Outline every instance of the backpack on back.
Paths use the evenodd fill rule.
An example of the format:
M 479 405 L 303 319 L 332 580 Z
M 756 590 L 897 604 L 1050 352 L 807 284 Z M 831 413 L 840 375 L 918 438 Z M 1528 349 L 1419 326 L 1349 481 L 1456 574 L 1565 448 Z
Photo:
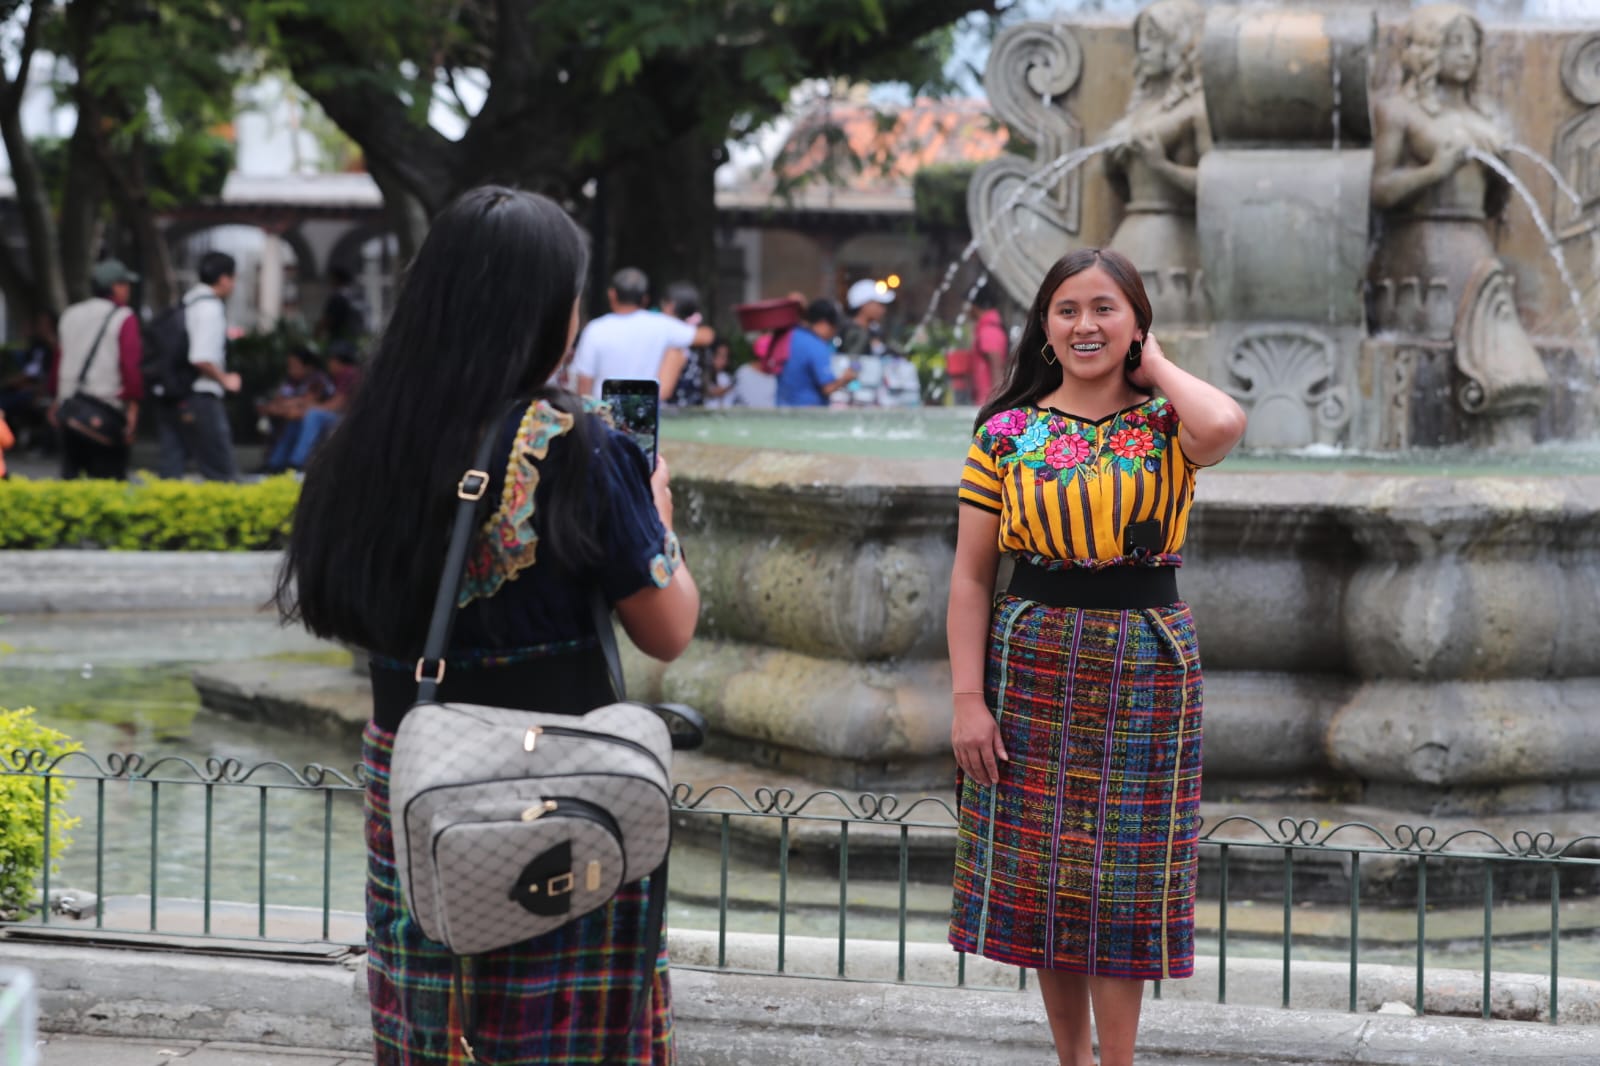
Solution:
M 775 377 L 779 375 L 787 363 L 790 355 L 793 326 L 760 336 L 752 346 L 758 364 L 763 372 Z
M 158 399 L 173 400 L 182 399 L 190 394 L 199 375 L 189 356 L 189 338 L 185 312 L 191 302 L 181 300 L 157 313 L 145 327 L 143 335 L 143 355 L 140 368 L 147 390 Z M 198 299 L 221 299 L 215 296 L 202 297 Z

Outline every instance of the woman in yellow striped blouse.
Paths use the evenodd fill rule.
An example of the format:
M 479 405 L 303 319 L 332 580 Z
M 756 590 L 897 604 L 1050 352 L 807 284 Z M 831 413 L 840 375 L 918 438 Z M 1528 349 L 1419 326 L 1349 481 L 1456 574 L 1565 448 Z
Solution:
M 1201 674 L 1193 623 L 1175 584 L 1197 469 L 1222 460 L 1244 433 L 1245 415 L 1232 398 L 1169 362 L 1150 331 L 1151 307 L 1136 267 L 1114 251 L 1084 248 L 1060 259 L 1043 279 L 1002 389 L 980 412 L 959 489 L 960 515 L 947 625 L 954 694 L 953 746 L 960 769 L 960 817 L 951 940 L 956 949 L 1037 970 L 1061 1065 L 1092 1066 L 1091 1003 L 1103 1066 L 1131 1066 L 1144 981 L 1191 975 L 1201 749 Z M 1001 553 L 1014 557 L 1013 577 L 1002 595 L 992 594 Z

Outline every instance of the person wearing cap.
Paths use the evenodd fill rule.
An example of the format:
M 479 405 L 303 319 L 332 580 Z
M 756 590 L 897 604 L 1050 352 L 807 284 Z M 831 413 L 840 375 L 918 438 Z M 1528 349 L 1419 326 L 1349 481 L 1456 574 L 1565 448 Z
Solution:
M 68 307 L 62 314 L 58 326 L 60 347 L 50 375 L 49 388 L 54 398 L 47 414 L 52 425 L 59 427 L 58 411 L 62 402 L 78 392 L 121 410 L 127 423 L 122 440 L 106 444 L 72 432 L 62 432 L 61 478 L 127 479 L 131 443 L 135 436 L 144 388 L 140 368 L 142 345 L 138 316 L 128 307 L 132 285 L 140 277 L 119 260 L 112 258 L 99 261 L 91 271 L 92 297 Z
M 851 368 L 836 376 L 832 370 L 833 344 L 841 319 L 840 309 L 833 301 L 822 298 L 813 301 L 802 314 L 802 323 L 791 330 L 789 356 L 778 376 L 776 402 L 778 406 L 827 406 L 831 393 L 855 380 L 855 371 Z
M 847 291 L 847 302 L 851 319 L 844 327 L 840 340 L 840 351 L 854 355 L 885 355 L 887 348 L 882 338 L 882 324 L 887 314 L 887 307 L 894 302 L 894 293 L 885 283 L 868 278 L 853 282 Z

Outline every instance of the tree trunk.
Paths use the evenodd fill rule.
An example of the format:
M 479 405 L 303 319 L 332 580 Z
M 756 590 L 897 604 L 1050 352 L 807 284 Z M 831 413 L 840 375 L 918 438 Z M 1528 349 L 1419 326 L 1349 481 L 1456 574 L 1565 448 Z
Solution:
M 101 164 L 104 182 L 119 219 L 138 247 L 146 304 L 158 308 L 169 306 L 177 297 L 171 254 L 150 199 L 146 169 L 147 147 L 142 136 L 135 137 L 120 151 L 113 148 L 103 117 L 112 113 L 80 83 L 77 98 L 80 125 L 88 121 L 95 154 Z
M 177 300 L 175 277 L 169 248 L 150 201 L 145 173 L 145 146 L 142 138 L 136 138 L 123 155 L 103 154 L 109 190 L 120 221 L 126 227 L 139 249 L 146 301 L 150 307 L 165 308 Z
M 171 254 L 165 234 L 158 223 L 156 215 L 146 197 L 136 204 L 133 214 L 126 220 L 138 242 L 142 255 L 146 301 L 152 308 L 164 308 L 176 302 L 179 297 Z
M 58 314 L 66 307 L 66 290 L 62 281 L 56 231 L 48 190 L 45 186 L 35 155 L 22 129 L 19 111 L 7 107 L 0 115 L 0 130 L 8 155 L 15 187 L 16 204 L 22 216 L 32 272 L 32 286 L 39 309 Z
M 80 122 L 69 143 L 59 231 L 62 276 L 68 302 L 76 303 L 90 296 L 90 274 L 101 235 L 102 209 L 106 195 L 104 172 L 95 151 L 93 135 L 87 122 Z
M 367 169 L 383 195 L 386 214 L 398 237 L 402 265 L 411 261 L 426 235 L 431 217 L 423 202 L 409 191 L 390 168 L 375 162 L 368 156 Z
M 717 310 L 717 259 L 715 249 L 716 212 L 714 193 L 714 172 L 721 159 L 721 147 L 697 129 L 668 143 L 662 149 L 617 165 L 604 177 L 604 189 L 606 277 L 625 266 L 642 268 L 650 279 L 653 298 L 659 298 L 669 283 L 680 280 L 692 281 L 700 290 L 703 310 L 709 320 Z

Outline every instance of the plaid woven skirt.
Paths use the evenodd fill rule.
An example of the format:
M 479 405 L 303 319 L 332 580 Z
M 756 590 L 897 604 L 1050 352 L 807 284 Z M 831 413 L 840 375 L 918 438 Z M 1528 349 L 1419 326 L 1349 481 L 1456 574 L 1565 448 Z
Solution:
M 988 648 L 985 687 L 1009 757 L 994 788 L 961 779 L 951 942 L 959 950 L 1021 967 L 1132 979 L 1184 978 L 1193 973 L 1193 924 L 1201 771 L 1202 679 L 1192 618 L 1186 604 L 1129 611 L 1057 608 L 1002 594 L 996 601 Z
M 631 1026 L 646 927 L 647 881 L 625 886 L 612 903 L 543 936 L 470 959 L 465 974 L 475 1013 L 474 1047 L 478 1061 L 499 1066 L 560 1066 L 583 1063 L 665 1066 L 673 1062 L 673 1026 L 665 946 L 646 976 L 654 985 L 649 1028 Z M 366 791 L 368 978 L 376 1062 L 380 1066 L 440 1066 L 467 1062 L 459 1044 L 460 1026 L 452 996 L 453 957 L 444 946 L 427 938 L 402 905 L 395 867 L 389 805 L 389 773 L 394 735 L 369 722 L 364 734 L 363 759 L 370 776 Z

